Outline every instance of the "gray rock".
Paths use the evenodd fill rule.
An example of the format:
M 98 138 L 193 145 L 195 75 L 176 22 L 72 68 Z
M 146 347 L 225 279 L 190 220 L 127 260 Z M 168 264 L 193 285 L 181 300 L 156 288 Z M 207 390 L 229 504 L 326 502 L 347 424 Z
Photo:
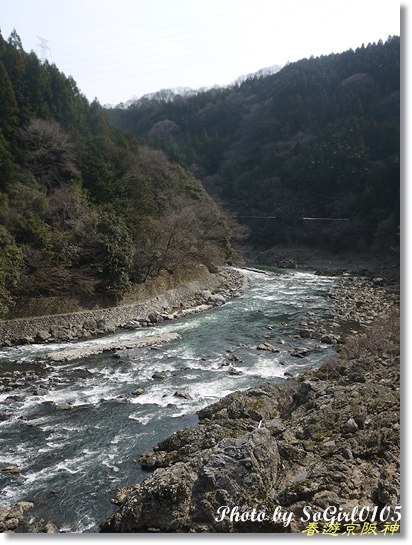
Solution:
M 250 497 L 260 497 L 262 503 L 269 500 L 273 492 L 273 484 L 276 480 L 279 457 L 275 443 L 268 430 L 262 428 L 254 431 L 239 439 L 233 438 L 224 439 L 209 452 L 197 455 L 190 463 L 178 463 L 166 469 L 157 469 L 152 477 L 138 484 L 128 493 L 120 511 L 108 517 L 101 525 L 100 532 L 137 532 L 150 528 L 155 528 L 162 532 L 174 532 L 192 530 L 201 525 L 209 531 L 232 531 L 236 526 L 240 529 L 243 524 L 226 521 L 222 524 L 215 521 L 217 510 L 222 504 L 237 505 L 247 505 Z
M 33 337 L 29 336 L 24 336 L 19 339 L 19 344 L 23 344 L 21 345 L 28 344 L 32 344 L 34 341 Z
M 1 473 L 6 474 L 17 474 L 21 472 L 20 468 L 19 468 L 16 466 L 10 465 L 12 466 L 7 466 L 1 469 Z
M 57 404 L 55 407 L 56 410 L 69 410 L 73 408 L 74 407 L 70 404 L 66 403 L 60 403 L 61 404 Z
M 294 349 L 290 351 L 290 355 L 294 357 L 300 358 L 304 358 L 309 352 L 310 351 L 306 348 L 294 348 Z
M 272 419 L 272 420 L 265 422 L 262 424 L 265 428 L 269 430 L 270 434 L 274 437 L 276 437 L 283 433 L 286 429 L 284 423 L 277 419 Z
M 137 396 L 144 394 L 144 389 L 140 388 L 138 388 L 131 392 L 132 395 Z
M 184 399 L 191 400 L 193 399 L 188 393 L 184 392 L 181 390 L 177 390 L 173 395 L 176 397 L 182 398 Z
M 35 336 L 35 342 L 40 343 L 42 343 L 46 341 L 51 338 L 51 334 L 47 331 L 45 330 L 41 330 L 37 332 Z
M 242 362 L 241 357 L 240 359 L 237 355 L 233 354 L 230 354 L 228 357 L 229 360 L 235 362 L 240 363 Z
M 214 294 L 209 297 L 207 302 L 215 306 L 220 306 L 226 303 L 226 299 L 220 294 Z
M 358 430 L 358 426 L 354 419 L 352 417 L 348 419 L 343 426 L 343 431 L 346 433 L 353 433 L 357 431 Z
M 341 339 L 342 338 L 338 335 L 336 335 L 329 333 L 330 334 L 323 335 L 321 338 L 321 342 L 327 344 L 334 344 L 340 341 Z
M 18 527 L 19 523 L 19 519 L 15 518 L 7 518 L 4 522 L 5 526 L 7 529 L 8 530 L 14 530 Z
M 200 290 L 196 295 L 200 301 L 207 303 L 212 294 L 210 290 Z
M 142 327 L 139 321 L 137 321 L 131 320 L 127 322 L 124 327 L 126 329 L 137 329 L 141 327 Z
M 49 523 L 44 527 L 43 532 L 44 533 L 58 533 L 58 530 L 56 526 L 52 523 Z
M 274 346 L 267 342 L 266 342 L 259 344 L 257 347 L 258 350 L 262 350 L 269 351 L 275 353 L 279 352 L 280 350 Z
M 96 329 L 97 327 L 97 323 L 95 319 L 88 319 L 84 321 L 82 325 L 83 329 L 90 331 L 92 331 Z
M 48 390 L 44 388 L 38 387 L 37 387 L 32 390 L 33 395 L 40 396 L 46 395 L 48 394 Z

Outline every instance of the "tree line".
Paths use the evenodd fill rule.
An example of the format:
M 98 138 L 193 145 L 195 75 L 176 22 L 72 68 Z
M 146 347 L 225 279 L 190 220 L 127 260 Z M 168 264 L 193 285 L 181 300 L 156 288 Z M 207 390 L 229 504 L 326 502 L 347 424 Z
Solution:
M 393 252 L 399 248 L 400 198 L 400 37 L 395 37 L 342 53 L 301 60 L 287 65 L 273 74 L 258 73 L 225 88 L 216 88 L 189 93 L 163 92 L 131 101 L 108 110 L 109 116 L 115 124 L 134 133 L 140 141 L 164 151 L 171 160 L 190 170 L 213 197 L 223 202 L 230 214 L 240 216 L 269 216 L 277 219 L 242 219 L 250 228 L 252 243 L 266 248 L 277 243 L 319 245 L 337 251 L 349 249 Z M 306 217 L 344 219 L 348 221 L 305 221 Z

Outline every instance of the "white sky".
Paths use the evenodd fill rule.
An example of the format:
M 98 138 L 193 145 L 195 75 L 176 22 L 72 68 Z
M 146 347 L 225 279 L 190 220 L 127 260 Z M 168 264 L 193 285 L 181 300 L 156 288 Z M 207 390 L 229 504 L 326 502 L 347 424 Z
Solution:
M 3 37 L 7 40 L 14 27 L 21 38 L 25 51 L 35 50 L 41 58 L 38 36 L 47 40 L 52 54 L 48 61 L 54 62 L 61 71 L 74 77 L 81 91 L 92 101 L 96 96 L 101 104 L 115 104 L 165 88 L 186 87 L 196 88 L 230 84 L 238 77 L 272 65 L 280 65 L 307 57 L 339 52 L 400 34 L 400 5 L 392 0 L 118 0 L 0 0 L 0 27 Z

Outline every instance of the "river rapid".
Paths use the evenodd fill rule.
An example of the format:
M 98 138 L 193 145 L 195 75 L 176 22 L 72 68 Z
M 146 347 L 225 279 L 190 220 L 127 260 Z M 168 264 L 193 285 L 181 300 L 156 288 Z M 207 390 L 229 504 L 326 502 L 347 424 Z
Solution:
M 319 365 L 334 354 L 334 348 L 316 340 L 297 336 L 303 325 L 330 317 L 333 301 L 326 293 L 339 282 L 336 278 L 317 276 L 312 272 L 284 270 L 273 276 L 245 270 L 250 278 L 250 288 L 241 297 L 230 300 L 225 305 L 175 321 L 167 321 L 157 326 L 133 331 L 120 331 L 106 337 L 75 344 L 83 346 L 109 343 L 119 339 L 133 339 L 158 333 L 177 332 L 182 338 L 164 345 L 143 348 L 119 359 L 108 352 L 68 363 L 50 364 L 45 359 L 46 353 L 73 347 L 73 343 L 19 346 L 0 350 L 0 372 L 17 382 L 22 375 L 33 377 L 32 387 L 0 392 L 0 412 L 6 417 L 0 424 L 0 469 L 12 465 L 21 469 L 19 474 L 0 474 L 1 503 L 10 505 L 22 500 L 34 502 L 34 514 L 53 524 L 62 532 L 97 532 L 101 521 L 116 509 L 110 502 L 112 492 L 118 487 L 139 482 L 150 474 L 139 465 L 139 455 L 152 449 L 155 444 L 180 428 L 195 426 L 198 422 L 196 411 L 234 391 L 244 389 L 266 382 L 283 382 L 287 377 Z M 266 341 L 280 349 L 277 353 L 257 350 L 257 345 Z M 292 357 L 291 350 L 306 347 L 310 352 L 303 358 Z M 56 404 L 72 404 L 71 410 L 56 410 Z M 156 372 L 164 372 L 163 381 L 151 377 Z M 176 391 L 183 391 L 190 399 L 174 396 Z M 145 390 L 141 396 L 131 394 L 138 388 Z

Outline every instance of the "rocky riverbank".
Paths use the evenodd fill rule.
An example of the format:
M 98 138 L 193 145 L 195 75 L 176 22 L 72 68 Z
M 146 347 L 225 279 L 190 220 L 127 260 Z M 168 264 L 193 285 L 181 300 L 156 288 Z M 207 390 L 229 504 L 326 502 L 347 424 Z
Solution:
M 302 324 L 302 337 L 323 335 L 323 341 L 340 343 L 340 356 L 318 369 L 288 380 L 283 387 L 269 383 L 241 392 L 235 392 L 199 412 L 199 426 L 180 430 L 154 447 L 153 452 L 143 454 L 141 460 L 143 467 L 155 469 L 153 475 L 140 483 L 117 489 L 112 502 L 121 508 L 102 523 L 100 532 L 302 532 L 307 526 L 306 512 L 322 512 L 329 507 L 351 512 L 354 507 L 369 508 L 369 522 L 378 522 L 374 531 L 379 532 L 388 513 L 400 504 L 400 377 L 398 296 L 392 289 L 358 278 L 344 277 L 339 287 L 328 294 L 337 304 L 328 321 L 317 324 L 309 310 L 307 323 Z M 335 532 L 345 532 L 344 523 L 335 527 Z M 318 532 L 324 526 L 321 519 Z M 355 529 L 360 532 L 361 523 Z
M 260 251 L 254 247 L 242 247 L 241 251 L 246 261 L 250 263 L 256 263 L 281 268 L 296 268 L 327 272 L 338 276 L 346 272 L 358 275 L 367 276 L 371 278 L 383 276 L 387 282 L 398 285 L 400 274 L 400 255 L 399 250 L 394 249 L 383 254 L 365 249 L 361 251 L 354 251 L 346 250 L 339 253 L 318 247 L 292 246 L 276 246 L 266 250 Z
M 171 290 L 144 301 L 117 307 L 64 314 L 0 321 L 0 346 L 8 347 L 13 345 L 37 343 L 66 342 L 87 339 L 112 333 L 120 328 L 131 329 L 154 326 L 164 320 L 174 319 L 193 313 L 200 312 L 225 303 L 227 299 L 241 295 L 247 287 L 247 277 L 238 271 L 228 268 L 221 268 L 218 273 L 209 275 L 202 279 Z
M 121 488 L 114 494 L 113 503 L 121 508 L 103 523 L 101 532 L 300 532 L 303 508 L 309 504 L 314 510 L 333 505 L 346 509 L 355 506 L 396 506 L 399 499 L 399 345 L 396 309 L 399 296 L 393 285 L 384 281 L 342 276 L 337 287 L 324 295 L 335 303 L 326 319 L 307 309 L 307 319 L 300 322 L 300 330 L 291 332 L 294 337 L 317 339 L 321 343 L 336 343 L 340 357 L 318 370 L 287 380 L 285 388 L 268 383 L 242 392 L 236 392 L 199 412 L 200 425 L 194 428 L 182 429 L 141 457 L 141 465 L 148 470 L 155 470 L 153 475 L 139 484 Z M 167 315 L 174 318 L 222 303 L 221 299 L 241 292 L 245 285 L 244 276 L 233 270 L 214 291 L 198 285 L 187 292 L 191 294 L 177 310 L 172 307 Z M 44 379 L 50 368 L 37 361 L 36 371 L 3 372 L 0 378 L 0 388 L 10 393 L 10 401 L 18 399 L 20 394 L 44 395 Z M 55 532 L 56 526 L 35 519 L 35 507 L 22 512 L 20 518 L 12 516 L 14 507 L 1 506 L 0 532 Z M 229 516 L 216 521 L 221 506 L 238 507 L 240 513 L 255 509 L 267 513 L 291 513 L 294 519 L 286 527 L 281 520 L 241 521 Z M 68 377 L 63 370 L 51 387 L 64 388 L 65 380 L 78 380 L 88 375 L 87 369 L 73 369 Z M 149 327 L 152 322 L 148 316 L 136 315 L 147 323 L 131 323 L 129 327 Z M 262 346 L 276 355 L 277 349 L 262 339 Z M 55 410 L 71 409 L 70 404 L 55 404 Z M 19 472 L 19 467 L 10 466 L 2 471 Z M 0 413 L 0 420 L 8 419 L 8 414 Z M 302 351 L 291 356 L 306 357 Z M 22 419 L 22 427 L 32 425 Z

